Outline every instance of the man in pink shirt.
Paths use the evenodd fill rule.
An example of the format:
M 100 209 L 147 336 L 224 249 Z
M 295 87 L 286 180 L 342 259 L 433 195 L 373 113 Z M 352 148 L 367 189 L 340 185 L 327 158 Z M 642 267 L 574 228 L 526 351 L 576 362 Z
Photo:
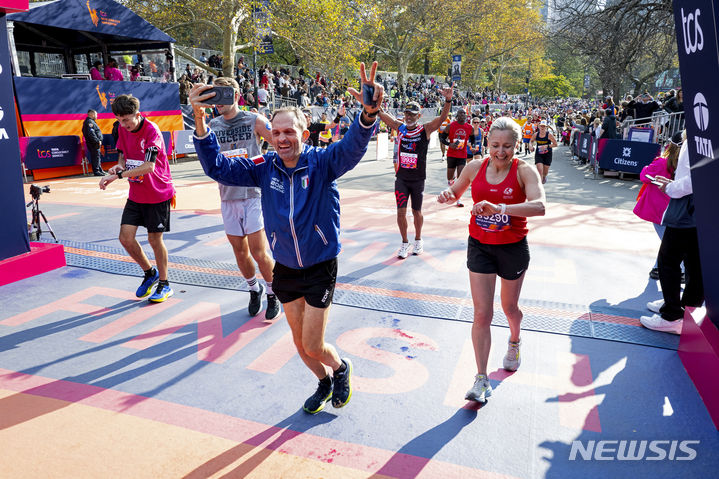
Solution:
M 163 302 L 174 293 L 168 283 L 168 253 L 163 240 L 163 232 L 170 232 L 170 207 L 175 195 L 169 164 L 162 135 L 158 126 L 141 115 L 139 100 L 131 95 L 119 95 L 112 104 L 112 110 L 119 123 L 117 146 L 119 154 L 118 164 L 108 170 L 108 175 L 103 177 L 99 185 L 103 191 L 114 180 L 125 178 L 130 183 L 129 196 L 123 211 L 119 240 L 128 253 L 145 272 L 142 282 L 135 295 L 141 298 L 149 295 L 149 302 Z M 136 233 L 139 226 L 147 228 L 149 242 L 154 252 L 157 268 L 153 267 L 136 238 Z M 157 282 L 157 287 L 154 293 L 150 295 L 152 288 Z

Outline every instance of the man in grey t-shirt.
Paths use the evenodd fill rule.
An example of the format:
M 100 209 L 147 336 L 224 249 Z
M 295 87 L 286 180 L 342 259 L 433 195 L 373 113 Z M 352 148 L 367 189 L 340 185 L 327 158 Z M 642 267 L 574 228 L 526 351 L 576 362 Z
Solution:
M 259 188 L 228 186 L 219 183 L 222 216 L 227 237 L 233 249 L 238 266 L 250 289 L 250 302 L 247 309 L 251 316 L 257 315 L 262 307 L 262 295 L 265 288 L 257 279 L 254 259 L 266 283 L 267 301 L 266 319 L 274 319 L 280 314 L 280 304 L 272 290 L 272 274 L 274 262 L 267 252 L 268 246 L 264 230 Z M 210 121 L 209 126 L 215 134 L 225 156 L 251 158 L 261 154 L 258 144 L 258 137 L 271 138 L 271 125 L 266 118 L 258 114 L 240 110 L 237 103 L 240 93 L 239 86 L 233 78 L 219 77 L 213 83 L 218 86 L 232 86 L 235 91 L 235 103 L 231 105 L 215 105 L 220 115 Z

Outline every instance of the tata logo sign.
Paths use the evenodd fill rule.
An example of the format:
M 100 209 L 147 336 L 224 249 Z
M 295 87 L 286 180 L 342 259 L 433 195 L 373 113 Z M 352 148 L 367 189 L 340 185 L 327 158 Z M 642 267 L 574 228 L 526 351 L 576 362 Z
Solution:
M 693 106 L 694 115 L 696 123 L 698 127 L 701 131 L 706 131 L 708 127 L 709 117 L 709 111 L 706 99 L 702 93 L 698 92 L 694 97 Z
M 697 8 L 694 13 L 689 13 L 685 17 L 683 7 L 681 10 L 682 22 L 682 26 L 684 45 L 686 54 L 690 54 L 702 50 L 704 45 L 703 38 L 703 32 L 698 20 L 702 12 Z

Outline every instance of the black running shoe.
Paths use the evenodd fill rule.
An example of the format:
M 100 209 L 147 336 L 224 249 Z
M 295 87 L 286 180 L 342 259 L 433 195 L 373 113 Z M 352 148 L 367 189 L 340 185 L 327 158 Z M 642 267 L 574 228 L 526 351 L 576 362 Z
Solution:
M 317 391 L 306 400 L 303 406 L 304 411 L 311 414 L 315 414 L 321 411 L 325 407 L 325 403 L 331 399 L 333 394 L 333 385 L 331 380 L 325 384 L 323 381 L 319 381 Z
M 279 316 L 280 312 L 280 303 L 275 294 L 267 294 L 267 308 L 265 314 L 265 319 L 272 320 Z
M 351 379 L 352 371 L 352 364 L 350 360 L 346 358 L 341 360 L 346 367 L 344 371 L 340 372 L 335 372 L 333 376 L 333 388 L 332 403 L 333 407 L 338 408 L 345 406 L 350 400 L 352 395 Z
M 250 301 L 248 307 L 248 311 L 249 315 L 253 317 L 258 314 L 262 307 L 262 296 L 265 290 L 264 285 L 260 283 L 260 290 L 256 292 L 254 291 L 250 291 Z

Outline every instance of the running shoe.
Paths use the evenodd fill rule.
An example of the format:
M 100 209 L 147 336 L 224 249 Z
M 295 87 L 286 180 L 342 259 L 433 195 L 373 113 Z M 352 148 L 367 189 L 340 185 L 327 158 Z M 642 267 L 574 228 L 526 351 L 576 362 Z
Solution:
M 410 246 L 409 242 L 403 242 L 399 250 L 398 254 L 398 258 L 404 259 L 408 257 L 409 255 Z
M 657 331 L 680 335 L 682 330 L 683 319 L 672 321 L 665 320 L 658 313 L 651 316 L 642 316 L 640 319 L 640 323 L 645 327 Z
M 143 280 L 141 284 L 138 288 L 135 295 L 139 298 L 143 298 L 150 295 L 152 288 L 159 280 L 159 273 L 156 268 L 152 267 L 151 271 L 145 273 Z
M 265 290 L 264 284 L 260 283 L 259 286 L 259 291 L 250 291 L 250 301 L 248 307 L 248 311 L 249 315 L 253 317 L 257 315 L 261 309 L 262 305 L 262 296 Z
M 318 387 L 315 393 L 306 400 L 303 406 L 304 411 L 311 414 L 315 414 L 321 411 L 325 407 L 325 403 L 331 399 L 333 394 L 333 385 L 331 379 L 328 384 L 324 383 L 321 381 L 318 382 Z
M 418 255 L 422 254 L 424 250 L 423 247 L 423 241 L 424 240 L 420 239 L 419 240 L 415 240 L 413 250 L 413 255 Z
M 658 268 L 652 268 L 652 269 L 649 274 L 650 279 L 654 280 L 658 280 L 659 279 L 659 275 Z
M 459 207 L 463 207 L 464 205 L 459 198 L 456 203 L 456 206 Z
M 333 381 L 332 404 L 334 408 L 340 408 L 346 405 L 350 401 L 352 394 L 351 380 L 352 370 L 352 364 L 350 360 L 346 358 L 340 360 L 346 366 L 345 370 L 341 372 L 335 372 L 333 375 Z
M 503 360 L 503 369 L 510 371 L 516 371 L 520 365 L 521 361 L 520 352 L 521 338 L 520 341 L 515 342 L 509 341 L 508 345 L 508 349 L 506 354 Z
M 164 301 L 168 298 L 174 294 L 174 292 L 168 283 L 158 282 L 155 292 L 147 299 L 151 302 L 159 303 Z
M 466 400 L 470 400 L 482 403 L 485 403 L 488 397 L 490 397 L 492 393 L 492 389 L 488 379 L 486 375 L 482 374 L 477 374 L 475 377 L 475 381 L 473 387 L 466 393 L 465 398 Z
M 278 317 L 280 313 L 280 303 L 275 294 L 267 294 L 267 308 L 265 314 L 265 319 L 272 320 Z
M 657 299 L 659 300 L 648 302 L 646 306 L 649 310 L 654 313 L 660 313 L 661 308 L 664 304 L 664 300 L 662 299 Z

